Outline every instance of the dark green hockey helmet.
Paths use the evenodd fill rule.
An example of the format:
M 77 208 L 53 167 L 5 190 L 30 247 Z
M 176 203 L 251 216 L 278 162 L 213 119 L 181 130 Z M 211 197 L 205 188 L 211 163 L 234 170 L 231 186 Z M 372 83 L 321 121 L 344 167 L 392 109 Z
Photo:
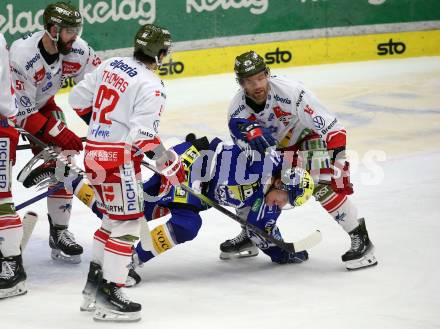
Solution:
M 240 55 L 236 57 L 234 68 L 235 73 L 238 80 L 249 77 L 264 71 L 268 71 L 268 68 L 265 63 L 263 58 L 254 51 L 250 51 Z
M 79 32 L 82 27 L 83 22 L 82 17 L 78 9 L 71 4 L 67 2 L 56 2 L 48 5 L 44 11 L 43 16 L 43 20 L 45 29 L 48 29 L 49 26 L 54 25 L 64 28 L 75 28 Z
M 151 24 L 147 24 L 140 27 L 135 37 L 134 47 L 136 51 L 140 50 L 144 54 L 153 58 L 158 57 L 162 51 L 163 52 L 168 53 L 169 49 L 171 45 L 171 35 L 169 31 L 165 29 L 155 25 Z

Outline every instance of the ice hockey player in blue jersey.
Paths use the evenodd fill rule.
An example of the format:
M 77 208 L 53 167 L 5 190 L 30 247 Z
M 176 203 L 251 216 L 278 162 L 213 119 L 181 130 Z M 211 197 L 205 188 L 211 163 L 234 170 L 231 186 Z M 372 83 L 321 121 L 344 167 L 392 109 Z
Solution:
M 187 181 L 190 187 L 200 191 L 211 199 L 222 205 L 234 207 L 239 210 L 239 214 L 250 223 L 271 234 L 278 239 L 283 239 L 276 223 L 281 212 L 281 208 L 289 202 L 292 206 L 298 206 L 304 203 L 311 196 L 313 189 L 313 182 L 307 171 L 297 171 L 292 174 L 288 169 L 284 171 L 292 175 L 286 178 L 273 178 L 274 173 L 280 173 L 282 166 L 282 159 L 275 160 L 268 157 L 258 161 L 249 159 L 244 151 L 235 145 L 225 145 L 220 139 L 216 138 L 209 143 L 205 137 L 174 146 L 174 150 L 180 155 L 187 173 Z M 156 173 L 151 179 L 144 183 L 144 192 L 151 198 L 145 201 L 145 219 L 150 220 L 163 216 L 170 211 L 172 217 L 164 224 L 157 226 L 151 233 L 154 250 L 145 250 L 140 242 L 136 247 L 136 262 L 142 264 L 176 245 L 195 239 L 203 222 L 198 212 L 208 209 L 199 199 L 187 193 L 180 188 L 172 186 L 168 187 L 164 178 Z M 292 263 L 300 263 L 308 259 L 308 255 L 306 251 L 291 253 L 285 251 L 248 229 L 247 233 L 257 247 L 270 257 L 273 262 L 281 264 Z

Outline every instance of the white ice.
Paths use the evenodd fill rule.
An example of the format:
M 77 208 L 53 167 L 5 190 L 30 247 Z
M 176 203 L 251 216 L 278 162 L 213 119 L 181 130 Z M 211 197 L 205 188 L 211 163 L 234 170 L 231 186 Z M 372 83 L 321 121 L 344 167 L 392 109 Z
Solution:
M 354 272 L 346 271 L 340 257 L 349 247 L 349 238 L 313 200 L 297 209 L 284 212 L 279 223 L 285 239 L 292 242 L 319 228 L 324 236 L 321 244 L 311 250 L 309 262 L 298 265 L 275 265 L 263 254 L 251 259 L 229 262 L 218 259 L 219 244 L 239 232 L 239 225 L 212 209 L 203 214 L 204 223 L 195 241 L 178 246 L 148 263 L 140 271 L 143 281 L 138 287 L 126 290 L 129 296 L 143 305 L 142 322 L 127 325 L 94 323 L 90 314 L 80 312 L 81 291 L 84 285 L 91 255 L 92 234 L 100 222 L 80 201 L 74 200 L 70 229 L 86 250 L 81 265 L 58 264 L 50 259 L 45 201 L 41 201 L 29 207 L 41 216 L 24 254 L 29 294 L 0 301 L 0 328 L 121 328 L 255 329 L 260 328 L 342 329 L 349 328 L 409 328 L 440 328 L 440 263 L 440 213 L 438 205 L 440 198 L 440 56 L 413 59 L 376 61 L 292 68 L 272 71 L 303 81 L 333 111 L 337 112 L 349 132 L 349 147 L 352 151 L 355 193 L 351 198 L 359 208 L 359 216 L 365 217 L 370 236 L 375 245 L 379 266 Z M 161 124 L 161 135 L 170 143 L 180 139 L 189 131 L 227 138 L 226 108 L 237 87 L 232 74 L 166 81 L 168 106 Z M 70 126 L 81 135 L 85 135 L 85 125 L 73 114 L 63 94 L 56 99 L 65 110 Z M 36 190 L 27 190 L 14 183 L 16 205 L 35 195 Z M 30 157 L 30 153 L 20 150 L 14 176 Z

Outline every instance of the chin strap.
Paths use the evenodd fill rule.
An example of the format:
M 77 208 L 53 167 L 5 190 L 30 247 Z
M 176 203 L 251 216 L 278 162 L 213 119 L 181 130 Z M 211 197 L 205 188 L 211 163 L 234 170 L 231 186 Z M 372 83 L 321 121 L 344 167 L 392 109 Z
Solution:
M 162 62 L 159 61 L 158 56 L 153 57 L 155 58 L 155 61 L 158 68 L 161 67 L 162 63 Z
M 60 34 L 58 26 L 57 28 L 57 32 L 56 37 L 52 37 L 48 30 L 45 30 L 45 33 L 50 39 L 53 43 L 57 52 L 59 51 L 58 48 L 57 44 L 59 40 L 59 36 Z

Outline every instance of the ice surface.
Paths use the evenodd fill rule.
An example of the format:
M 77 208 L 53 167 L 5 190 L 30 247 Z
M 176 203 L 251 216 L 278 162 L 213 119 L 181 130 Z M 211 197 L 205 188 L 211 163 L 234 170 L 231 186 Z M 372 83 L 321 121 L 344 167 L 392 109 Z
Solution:
M 413 59 L 393 60 L 314 66 L 272 71 L 303 81 L 333 111 L 338 113 L 349 132 L 349 146 L 352 151 L 355 193 L 352 199 L 359 208 L 359 216 L 365 217 L 379 263 L 377 267 L 348 273 L 339 258 L 349 247 L 349 238 L 314 200 L 295 210 L 285 211 L 279 221 L 284 238 L 292 242 L 317 228 L 324 234 L 322 243 L 310 251 L 310 261 L 299 265 L 276 265 L 263 255 L 250 259 L 228 262 L 219 260 L 218 244 L 239 232 L 239 226 L 213 209 L 202 214 L 204 221 L 198 237 L 194 241 L 177 247 L 147 264 L 140 270 L 143 280 L 140 286 L 127 290 L 128 295 L 143 305 L 142 322 L 130 325 L 93 323 L 90 314 L 80 313 L 79 306 L 91 255 L 92 234 L 100 223 L 86 207 L 74 200 L 70 229 L 86 250 L 81 265 L 60 265 L 50 259 L 45 201 L 29 206 L 41 216 L 24 254 L 29 291 L 27 295 L 0 301 L 0 328 L 118 328 L 123 327 L 144 328 L 232 329 L 285 328 L 317 329 L 374 328 L 440 328 L 440 267 L 438 253 L 440 249 L 440 213 L 438 205 L 440 198 L 440 56 Z M 227 138 L 226 117 L 227 106 L 237 87 L 232 73 L 215 76 L 166 81 L 168 106 L 161 123 L 161 134 L 169 143 L 182 138 L 189 131 Z M 71 112 L 63 95 L 56 100 L 65 110 L 71 127 L 81 135 L 85 135 L 85 125 Z M 15 183 L 14 194 L 17 204 L 35 195 L 35 191 L 27 190 Z M 20 151 L 14 175 L 30 157 L 30 152 Z M 373 159 L 375 167 L 368 165 L 368 159 Z

